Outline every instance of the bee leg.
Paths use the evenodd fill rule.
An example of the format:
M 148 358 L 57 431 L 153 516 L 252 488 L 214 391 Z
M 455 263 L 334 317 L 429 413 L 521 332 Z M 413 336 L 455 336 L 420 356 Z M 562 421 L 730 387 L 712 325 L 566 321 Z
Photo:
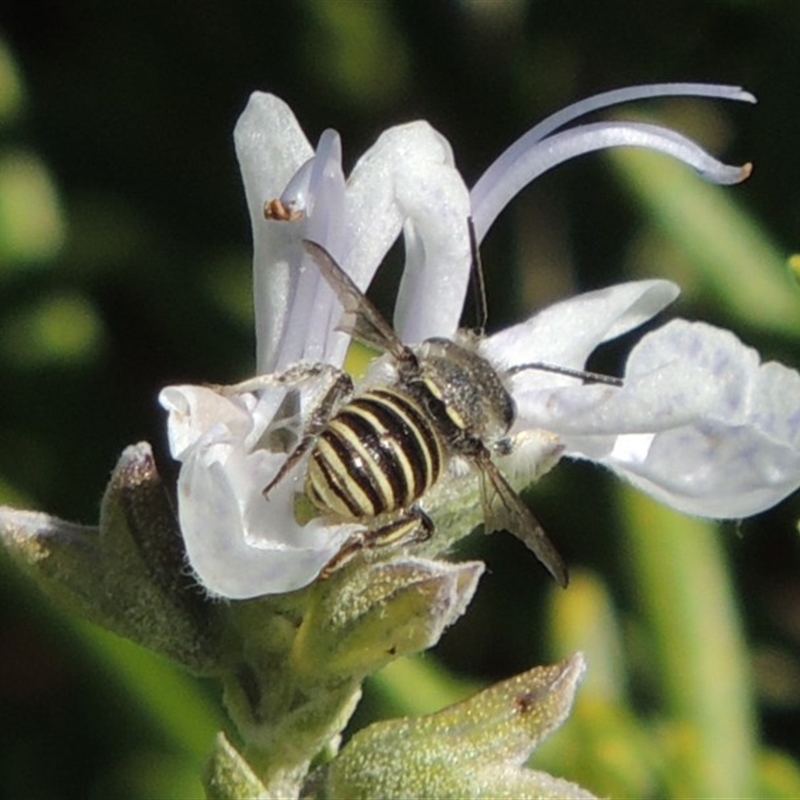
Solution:
M 418 506 L 414 506 L 400 518 L 374 530 L 368 530 L 364 532 L 364 546 L 373 548 L 421 543 L 431 538 L 434 530 L 434 524 L 428 515 Z
M 367 529 L 353 535 L 321 570 L 319 577 L 324 579 L 349 562 L 360 550 L 421 543 L 430 539 L 434 531 L 434 524 L 428 515 L 418 506 L 414 506 L 400 518 L 373 530 Z
M 228 396 L 282 386 L 286 384 L 295 384 L 321 376 L 325 376 L 327 380 L 335 380 L 343 373 L 340 369 L 329 364 L 321 363 L 301 363 L 292 365 L 284 371 L 279 373 L 258 375 L 233 385 L 206 384 L 206 386 L 223 395 Z
M 324 580 L 341 568 L 347 563 L 359 552 L 365 547 L 363 532 L 352 535 L 332 558 L 327 563 L 319 573 L 318 578 Z
M 347 373 L 336 370 L 336 375 L 333 382 L 315 408 L 310 417 L 300 441 L 281 466 L 277 473 L 262 491 L 262 495 L 266 498 L 273 487 L 298 463 L 313 444 L 330 417 L 333 409 L 342 397 L 352 392 L 353 387 L 351 379 Z

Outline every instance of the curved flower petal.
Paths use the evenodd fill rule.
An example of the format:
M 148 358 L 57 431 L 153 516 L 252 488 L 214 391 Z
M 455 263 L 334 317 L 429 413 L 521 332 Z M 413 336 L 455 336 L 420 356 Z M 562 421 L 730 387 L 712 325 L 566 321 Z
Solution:
M 316 519 L 302 527 L 294 519 L 294 494 L 298 487 L 290 478 L 277 484 L 266 501 L 261 491 L 284 462 L 286 455 L 246 446 L 253 424 L 242 395 L 232 399 L 221 397 L 205 387 L 167 387 L 160 395 L 161 404 L 169 411 L 170 442 L 182 462 L 178 485 L 179 520 L 191 566 L 208 592 L 231 598 L 245 598 L 294 590 L 309 584 L 341 547 L 354 525 L 326 526 Z M 215 412 L 212 425 L 208 427 L 210 412 Z
M 628 87 L 601 93 L 577 102 L 551 115 L 533 127 L 502 153 L 485 172 L 470 192 L 477 238 L 480 242 L 500 212 L 519 190 L 545 171 L 560 162 L 579 154 L 614 144 L 595 144 L 594 136 L 562 137 L 554 142 L 543 143 L 554 131 L 587 114 L 621 103 L 657 97 L 695 96 L 754 103 L 756 97 L 736 86 L 690 83 L 666 83 Z M 731 170 L 704 153 L 697 145 L 685 140 L 690 147 L 702 153 L 701 160 L 710 159 L 700 171 L 708 180 L 715 180 L 715 174 L 722 176 L 723 183 L 733 177 Z M 605 125 L 593 126 L 602 139 Z M 671 154 L 682 159 L 681 148 Z M 616 123 L 608 123 L 612 129 Z
M 321 277 L 319 272 L 298 241 L 296 245 L 296 273 L 292 277 L 295 282 L 295 291 L 285 341 L 281 349 L 279 369 L 300 361 L 331 363 L 341 367 L 351 337 L 335 330 L 338 320 L 339 308 L 332 290 Z M 346 186 L 341 164 L 342 154 L 340 137 L 335 131 L 327 130 L 321 136 L 311 166 L 305 211 L 306 221 L 297 226 L 304 238 L 309 238 L 323 245 L 337 261 L 342 261 L 345 246 L 343 233 L 346 216 Z
M 237 398 L 224 397 L 205 387 L 183 386 L 168 386 L 159 393 L 159 403 L 169 412 L 168 427 L 168 435 L 170 450 L 174 458 L 179 459 L 211 428 L 218 424 L 223 424 L 240 438 L 245 438 L 252 426 L 250 410 Z
M 601 343 L 611 340 L 639 326 L 653 317 L 677 297 L 679 290 L 675 284 L 664 280 L 647 280 L 627 283 L 583 294 L 552 305 L 526 321 L 497 333 L 483 341 L 481 345 L 482 354 L 501 369 L 536 362 L 578 369 L 583 368 L 588 357 Z M 574 385 L 574 380 L 530 369 L 515 376 L 515 396 L 523 394 L 529 388 L 534 390 L 544 383 L 545 388 L 563 384 Z
M 340 139 L 334 131 L 324 132 L 314 153 L 286 105 L 270 95 L 255 92 L 236 126 L 235 138 L 254 232 L 254 280 L 259 374 L 276 371 L 302 360 L 342 365 L 350 337 L 335 330 L 340 310 L 331 292 L 301 247 L 302 238 L 309 238 L 325 247 L 363 291 L 401 230 L 405 228 L 407 260 L 394 319 L 399 334 L 411 342 L 436 335 L 451 335 L 457 326 L 468 281 L 471 260 L 466 226 L 470 211 L 469 194 L 454 164 L 451 148 L 444 138 L 423 121 L 388 129 L 359 161 L 346 185 L 342 171 Z M 298 217 L 289 221 L 264 219 L 264 204 L 277 198 Z
M 231 442 L 216 441 L 210 436 L 184 462 L 178 483 L 180 522 L 190 563 L 204 586 L 210 593 L 232 598 L 246 598 L 295 590 L 309 584 L 344 543 L 348 531 L 342 526 L 332 529 L 315 520 L 303 528 L 290 524 L 292 497 L 285 492 L 279 493 L 268 503 L 259 497 L 267 478 L 275 472 L 276 464 L 255 455 L 247 456 Z M 259 476 L 265 476 L 260 485 L 254 485 Z
M 760 364 L 757 352 L 741 343 L 733 334 L 705 324 L 676 320 L 644 338 L 632 353 L 628 364 L 635 383 L 641 375 L 640 400 L 653 402 L 652 434 L 640 430 L 617 437 L 612 452 L 600 461 L 664 503 L 687 513 L 723 518 L 747 517 L 773 506 L 800 486 L 800 374 L 774 362 Z M 687 422 L 678 422 L 687 415 L 686 407 L 695 411 Z
M 455 167 L 451 149 L 446 139 L 424 122 L 415 122 L 393 128 L 383 133 L 354 169 L 348 186 L 350 250 L 346 261 L 348 273 L 362 289 L 366 286 L 403 225 L 406 247 L 406 262 L 395 308 L 394 325 L 402 340 L 414 342 L 433 336 L 450 336 L 457 328 L 469 279 L 471 257 L 467 232 L 467 221 L 470 215 L 469 192 Z
M 675 320 L 643 338 L 628 358 L 623 387 L 564 385 L 551 389 L 528 386 L 515 393 L 522 426 L 541 426 L 560 435 L 568 456 L 598 461 L 665 503 L 684 512 L 720 518 L 744 517 L 769 508 L 800 486 L 800 374 L 775 363 L 760 365 L 756 351 L 743 345 L 732 333 L 704 324 Z
M 579 118 L 600 110 L 624 103 L 659 97 L 675 97 L 684 96 L 731 100 L 742 102 L 755 103 L 757 98 L 739 86 L 697 83 L 691 82 L 670 82 L 666 83 L 637 85 L 607 91 L 594 95 L 571 104 L 547 117 L 532 128 L 505 151 L 504 155 L 524 150 L 534 143 L 542 140 L 554 131 Z
M 480 180 L 473 191 L 473 216 L 477 238 L 480 242 L 500 212 L 519 191 L 540 175 L 559 164 L 583 154 L 606 148 L 625 146 L 643 147 L 669 155 L 695 169 L 701 177 L 711 182 L 723 184 L 737 183 L 747 178 L 753 168 L 748 164 L 740 167 L 728 166 L 714 158 L 693 141 L 669 129 L 644 123 L 607 122 L 584 125 L 552 135 L 542 142 L 535 144 L 512 160 L 501 158 Z
M 314 154 L 292 111 L 284 102 L 270 94 L 257 92 L 252 94 L 235 127 L 234 140 L 246 194 L 253 235 L 254 259 L 254 292 L 257 350 L 257 370 L 260 375 L 278 367 L 278 357 L 291 311 L 292 273 L 296 268 L 302 231 L 296 225 L 265 221 L 264 216 L 264 202 L 281 196 L 287 185 L 300 168 Z

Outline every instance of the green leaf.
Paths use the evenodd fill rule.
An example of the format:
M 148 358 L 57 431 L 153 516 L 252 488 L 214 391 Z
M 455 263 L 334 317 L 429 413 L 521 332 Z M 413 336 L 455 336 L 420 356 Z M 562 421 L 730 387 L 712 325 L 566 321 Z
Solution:
M 536 668 L 503 682 L 449 708 L 425 717 L 397 719 L 376 723 L 357 733 L 327 768 L 323 796 L 330 798 L 476 798 L 593 797 L 583 789 L 545 774 L 525 769 L 522 765 L 539 742 L 565 720 L 571 707 L 575 690 L 584 672 L 584 661 L 580 654 L 556 665 Z
M 103 499 L 99 526 L 87 526 L 69 523 L 43 513 L 0 507 L 0 540 L 14 560 L 29 574 L 40 588 L 64 608 L 198 672 L 213 674 L 219 654 L 215 649 L 213 626 L 215 609 L 197 589 L 186 570 L 180 534 L 166 494 L 158 475 L 149 445 L 144 443 L 126 448 L 115 469 Z
M 656 666 L 655 678 L 662 697 L 663 713 L 678 723 L 669 736 L 675 759 L 668 769 L 667 779 L 679 780 L 681 788 L 697 796 L 747 796 L 753 793 L 756 724 L 748 655 L 725 559 L 714 523 L 681 515 L 632 490 L 622 489 L 622 508 L 625 516 L 627 541 L 626 561 L 629 565 L 640 610 L 652 637 L 652 657 L 649 663 Z

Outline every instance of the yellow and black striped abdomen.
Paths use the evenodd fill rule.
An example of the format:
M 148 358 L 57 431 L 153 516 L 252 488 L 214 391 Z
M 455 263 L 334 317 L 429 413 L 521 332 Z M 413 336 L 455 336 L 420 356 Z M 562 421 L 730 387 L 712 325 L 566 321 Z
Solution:
M 441 441 L 432 421 L 412 396 L 393 388 L 380 388 L 364 392 L 350 400 L 329 421 L 315 444 L 310 457 L 305 483 L 305 491 L 314 504 L 322 510 L 348 520 L 359 520 L 408 507 L 436 482 L 441 472 L 444 458 Z

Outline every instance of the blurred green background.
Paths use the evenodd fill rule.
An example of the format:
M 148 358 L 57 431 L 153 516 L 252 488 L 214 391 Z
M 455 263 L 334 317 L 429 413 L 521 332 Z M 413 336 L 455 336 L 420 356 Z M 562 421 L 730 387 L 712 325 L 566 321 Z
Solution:
M 695 137 L 731 163 L 755 162 L 754 176 L 742 186 L 724 189 L 704 185 L 680 166 L 640 153 L 591 156 L 557 169 L 516 200 L 488 236 L 483 250 L 492 325 L 500 326 L 573 292 L 641 276 L 672 276 L 685 290 L 673 313 L 730 327 L 767 357 L 800 367 L 800 294 L 788 258 L 800 248 L 800 3 L 784 0 L 634 3 L 627 0 L 360 2 L 325 0 L 274 2 L 45 2 L 10 0 L 0 12 L 0 502 L 41 509 L 75 521 L 94 522 L 108 473 L 125 444 L 150 440 L 166 475 L 173 476 L 156 392 L 170 382 L 234 381 L 250 373 L 253 362 L 249 225 L 232 144 L 232 128 L 252 89 L 272 90 L 291 104 L 312 142 L 329 125 L 341 131 L 348 166 L 388 125 L 425 117 L 448 137 L 469 185 L 508 143 L 545 114 L 592 93 L 635 83 L 688 80 L 742 84 L 760 98 L 758 107 L 685 100 L 645 103 L 627 114 L 651 114 Z M 640 797 L 800 797 L 800 496 L 753 520 L 714 526 L 674 515 L 636 496 L 593 467 L 564 464 L 530 493 L 530 502 L 573 569 L 573 585 L 561 593 L 512 537 L 471 538 L 462 554 L 484 558 L 490 567 L 472 608 L 431 656 L 395 665 L 369 684 L 354 725 L 381 715 L 430 711 L 475 687 L 583 648 L 590 671 L 573 717 L 533 762 L 606 795 Z M 159 798 L 200 796 L 198 773 L 220 719 L 218 693 L 139 649 L 58 613 L 0 558 L 0 798 Z M 385 305 L 397 277 L 395 257 L 374 288 Z M 623 346 L 600 357 L 596 367 L 614 371 Z

